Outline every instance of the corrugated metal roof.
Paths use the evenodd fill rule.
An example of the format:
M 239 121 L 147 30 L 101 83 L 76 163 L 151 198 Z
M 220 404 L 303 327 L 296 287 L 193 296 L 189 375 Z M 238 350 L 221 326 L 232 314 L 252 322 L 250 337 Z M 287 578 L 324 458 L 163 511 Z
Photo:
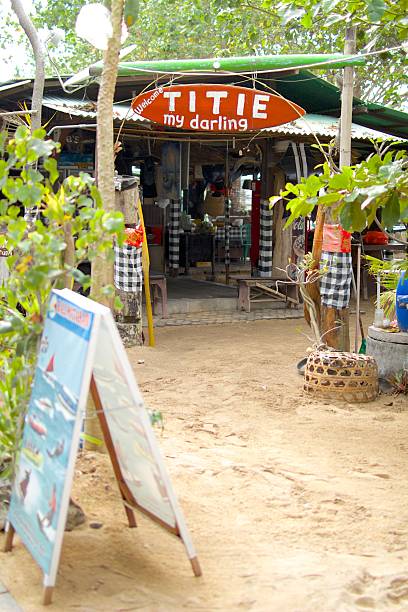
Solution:
M 12 82 L 5 82 L 1 84 L 0 85 L 0 92 L 1 92 L 21 87 L 31 82 L 31 79 L 25 79 L 27 80 L 23 80 Z
M 327 137 L 332 138 L 336 137 L 338 130 L 339 119 L 324 115 L 314 114 L 306 114 L 306 115 L 292 122 L 283 125 L 265 129 L 264 131 L 286 136 L 311 136 L 314 134 L 319 137 Z M 96 109 L 96 103 L 90 101 L 52 96 L 44 96 L 43 105 L 51 109 L 73 116 L 77 116 L 95 119 L 97 114 Z M 396 137 L 387 135 L 381 132 L 353 123 L 352 126 L 352 140 L 367 141 L 379 139 L 394 140 L 399 140 Z M 129 105 L 123 104 L 114 104 L 113 111 L 113 117 L 119 121 L 123 120 L 136 122 L 151 123 L 148 120 L 134 113 Z
M 299 74 L 282 77 L 277 76 L 274 86 L 281 95 L 305 108 L 308 113 L 323 113 L 339 117 L 341 106 L 341 92 L 338 87 L 307 70 L 300 70 Z M 405 139 L 408 139 L 408 113 L 384 106 L 380 104 L 373 104 L 354 97 L 353 102 L 353 123 L 360 125 Z
M 265 129 L 266 132 L 271 132 L 282 135 L 293 136 L 297 135 L 302 136 L 316 135 L 322 137 L 336 137 L 338 132 L 339 119 L 324 115 L 314 114 L 306 114 L 305 116 L 286 124 Z M 376 130 L 352 123 L 352 140 L 368 141 L 380 139 L 385 140 L 401 140 L 396 137 L 385 134 Z
M 77 99 L 52 96 L 45 96 L 43 100 L 43 105 L 51 109 L 70 115 L 95 119 L 97 115 L 96 103 L 91 101 L 81 100 Z M 113 109 L 113 118 L 119 121 L 127 120 L 128 121 L 151 123 L 148 120 L 134 113 L 130 105 L 120 104 L 114 104 Z

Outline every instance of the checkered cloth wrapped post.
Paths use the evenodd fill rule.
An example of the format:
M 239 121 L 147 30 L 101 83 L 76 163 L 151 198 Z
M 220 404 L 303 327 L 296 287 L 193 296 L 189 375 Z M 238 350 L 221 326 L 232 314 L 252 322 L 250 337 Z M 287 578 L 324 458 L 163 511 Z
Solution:
M 142 248 L 126 245 L 121 246 L 115 245 L 114 282 L 115 287 L 120 290 L 126 292 L 142 292 L 143 284 L 142 253 Z
M 230 202 L 228 198 L 226 198 L 224 204 L 224 256 L 225 266 L 230 265 Z
M 273 218 L 271 209 L 268 200 L 262 200 L 260 210 L 260 228 L 259 259 L 258 268 L 260 277 L 272 277 L 272 266 L 273 268 L 272 259 L 273 253 L 272 230 Z
M 327 267 L 327 271 L 320 281 L 320 287 L 321 301 L 323 305 L 337 309 L 347 308 L 350 300 L 352 272 L 352 262 L 351 253 L 335 253 L 322 251 L 320 266 L 321 270 Z
M 180 223 L 180 201 L 176 200 L 172 200 L 170 205 L 169 222 L 169 267 L 175 269 L 179 269 L 179 245 Z

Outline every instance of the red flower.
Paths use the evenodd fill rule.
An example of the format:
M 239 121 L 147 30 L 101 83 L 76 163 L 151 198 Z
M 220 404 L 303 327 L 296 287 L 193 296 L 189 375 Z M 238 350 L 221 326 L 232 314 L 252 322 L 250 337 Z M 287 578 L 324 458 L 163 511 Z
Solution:
M 125 231 L 126 236 L 125 241 L 126 245 L 133 246 L 139 248 L 142 244 L 144 240 L 144 236 L 143 229 L 141 225 L 140 225 L 135 228 L 126 228 Z

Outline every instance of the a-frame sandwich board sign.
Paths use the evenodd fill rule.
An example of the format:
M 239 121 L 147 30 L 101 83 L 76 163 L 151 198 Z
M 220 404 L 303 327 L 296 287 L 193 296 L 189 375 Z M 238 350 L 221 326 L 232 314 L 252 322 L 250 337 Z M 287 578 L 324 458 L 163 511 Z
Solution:
M 15 531 L 44 572 L 44 604 L 50 603 L 56 580 L 77 452 L 85 415 L 88 392 L 92 393 L 97 414 L 111 460 L 130 528 L 136 526 L 134 510 L 139 510 L 180 538 L 184 545 L 195 575 L 200 577 L 201 571 L 197 556 L 176 498 L 141 395 L 113 318 L 109 309 L 68 289 L 52 292 L 47 313 L 41 344 L 10 503 L 5 551 L 11 551 Z

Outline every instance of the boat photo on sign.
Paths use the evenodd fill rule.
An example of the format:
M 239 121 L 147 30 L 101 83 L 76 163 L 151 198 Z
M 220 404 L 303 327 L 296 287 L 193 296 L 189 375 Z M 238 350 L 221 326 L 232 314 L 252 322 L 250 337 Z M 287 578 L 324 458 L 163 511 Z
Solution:
M 161 87 L 142 93 L 133 100 L 132 107 L 135 113 L 144 118 L 168 127 L 190 130 L 195 130 L 213 132 L 243 132 L 259 130 L 283 124 L 294 120 L 305 114 L 305 110 L 294 103 L 282 97 L 263 91 L 242 87 L 226 85 L 210 85 L 198 84 Z

